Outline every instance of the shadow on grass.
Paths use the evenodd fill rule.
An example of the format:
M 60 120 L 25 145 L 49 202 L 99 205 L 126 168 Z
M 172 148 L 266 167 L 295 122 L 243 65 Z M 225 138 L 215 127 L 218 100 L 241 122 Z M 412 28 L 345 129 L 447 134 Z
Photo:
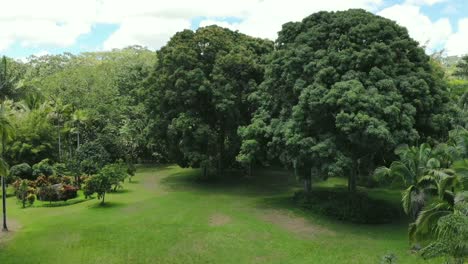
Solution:
M 34 207 L 59 207 L 68 206 L 84 202 L 89 200 L 91 199 L 80 198 L 82 199 L 71 200 L 67 201 L 53 202 L 52 203 L 44 202 L 44 203 Z
M 176 165 L 168 164 L 137 164 L 136 167 L 137 170 L 136 171 L 137 173 L 152 172 L 156 169 L 159 170 L 163 170 L 168 169 L 175 166 Z
M 377 225 L 407 222 L 407 218 L 402 209 L 400 204 L 396 204 L 387 199 L 378 199 L 383 197 L 388 198 L 388 194 L 377 198 L 368 191 L 358 191 L 354 194 L 349 193 L 346 187 L 314 187 L 309 195 L 301 191 L 294 194 L 294 196 L 288 195 L 281 195 L 266 197 L 259 199 L 256 206 L 261 209 L 275 209 L 296 211 L 305 216 L 316 216 L 333 221 L 369 225 Z
M 99 202 L 89 205 L 88 208 L 93 209 L 99 210 L 100 209 L 105 209 L 120 208 L 126 206 L 126 204 L 125 203 L 110 201 L 105 201 L 105 202 L 103 205 L 100 200 L 96 200 Z
M 243 177 L 241 173 L 237 171 L 229 171 L 223 177 L 208 179 L 202 179 L 200 170 L 184 170 L 172 173 L 167 177 L 161 179 L 161 184 L 173 191 L 194 191 L 204 194 L 216 194 L 231 195 L 256 198 L 256 207 L 259 209 L 269 209 L 288 210 L 297 212 L 306 217 L 321 218 L 325 221 L 348 222 L 348 220 L 344 221 L 336 220 L 338 218 L 332 215 L 337 211 L 341 212 L 344 206 L 352 207 L 355 205 L 349 202 L 347 189 L 345 179 L 339 178 L 335 178 L 320 182 L 314 183 L 312 192 L 324 192 L 328 195 L 318 197 L 315 204 L 309 204 L 305 206 L 293 198 L 296 190 L 301 190 L 301 183 L 300 185 L 290 171 L 276 169 L 263 169 L 255 171 L 250 178 Z M 362 203 L 358 203 L 359 210 L 366 210 L 366 216 L 369 211 L 369 217 L 374 217 L 379 216 L 380 212 L 387 218 L 386 223 L 405 221 L 405 218 L 395 213 L 387 217 L 386 211 L 393 210 L 400 207 L 400 199 L 397 191 L 382 189 L 368 189 L 360 186 L 359 193 L 364 194 L 368 199 Z M 375 203 L 376 200 L 385 201 L 379 208 L 380 203 Z M 376 213 L 372 212 L 374 207 L 380 210 Z M 367 206 L 367 200 L 371 202 L 372 207 Z M 346 215 L 341 217 L 348 217 L 348 211 L 344 211 Z M 352 221 L 361 221 L 361 219 Z
M 258 170 L 249 178 L 242 176 L 242 173 L 238 171 L 226 171 L 222 177 L 215 177 L 207 179 L 203 178 L 199 169 L 195 169 L 174 173 L 167 177 L 161 179 L 161 184 L 166 187 L 174 191 L 183 191 L 190 190 L 208 193 L 217 193 L 247 196 L 262 196 L 283 193 L 291 193 L 297 186 L 296 180 L 289 171 L 281 170 Z
M 140 183 L 140 180 L 136 180 L 132 179 L 132 181 L 127 181 L 127 184 L 136 184 Z
M 112 191 L 108 193 L 110 194 L 123 194 L 132 192 L 134 191 L 129 189 L 123 188 L 119 188 L 121 189 L 117 189 L 116 191 Z

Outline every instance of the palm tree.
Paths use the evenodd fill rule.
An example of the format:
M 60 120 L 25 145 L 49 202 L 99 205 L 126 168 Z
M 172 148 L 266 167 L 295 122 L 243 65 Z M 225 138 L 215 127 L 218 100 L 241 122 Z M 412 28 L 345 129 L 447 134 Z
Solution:
M 3 101 L 4 100 L 8 97 L 10 98 L 16 94 L 17 90 L 17 88 L 15 82 L 16 82 L 15 78 L 9 76 L 7 68 L 7 60 L 5 56 L 3 56 L 0 65 L 0 97 Z
M 53 109 L 51 113 L 52 117 L 56 122 L 57 131 L 58 137 L 58 146 L 59 160 L 61 163 L 62 159 L 62 137 L 61 139 L 62 133 L 62 129 L 65 117 L 68 115 L 71 109 L 70 105 L 66 104 L 64 104 L 60 101 L 56 100 L 52 97 L 53 105 Z
M 6 183 L 5 178 L 8 173 L 8 164 L 4 161 L 5 147 L 7 140 L 10 139 L 13 133 L 13 128 L 10 122 L 7 109 L 3 103 L 0 106 L 0 133 L 1 145 L 0 168 L 0 175 L 2 178 L 1 185 L 2 183 L 2 188 L 3 222 L 3 229 L 1 230 L 8 231 L 6 220 Z
M 439 179 L 437 186 L 437 197 L 421 211 L 414 223 L 410 224 L 409 232 L 410 238 L 415 241 L 428 235 L 430 235 L 435 228 L 439 219 L 444 216 L 454 213 L 457 207 L 457 203 L 464 202 L 464 198 L 465 194 L 462 192 L 464 188 L 463 185 L 463 181 L 467 181 L 459 174 L 453 172 L 453 174 Z
M 433 152 L 431 148 L 428 144 L 423 144 L 418 147 L 401 146 L 394 152 L 400 157 L 400 161 L 395 161 L 388 167 L 380 167 L 376 169 L 374 175 L 379 179 L 388 177 L 393 178 L 401 178 L 406 188 L 403 192 L 402 199 L 402 205 L 405 213 L 411 216 L 412 220 L 416 220 L 420 212 L 425 205 L 429 196 L 437 192 L 438 184 L 438 179 L 451 175 L 451 171 L 442 168 L 439 160 L 433 156 Z
M 88 116 L 86 111 L 77 109 L 72 116 L 72 120 L 75 125 L 75 131 L 77 135 L 77 150 L 80 146 L 80 129 L 81 125 L 85 123 L 88 119 Z

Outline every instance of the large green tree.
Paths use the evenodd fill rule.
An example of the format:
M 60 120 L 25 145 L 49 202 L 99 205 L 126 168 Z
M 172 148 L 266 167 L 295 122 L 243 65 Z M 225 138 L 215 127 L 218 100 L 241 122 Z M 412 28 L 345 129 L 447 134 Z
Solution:
M 303 21 L 284 24 L 276 43 L 276 48 L 269 58 L 265 79 L 258 92 L 251 96 L 259 106 L 250 126 L 241 129 L 244 140 L 240 157 L 257 157 L 269 160 L 280 160 L 287 165 L 295 164 L 307 180 L 311 173 L 323 175 L 347 175 L 349 179 L 349 189 L 354 192 L 358 175 L 369 175 L 375 166 L 390 156 L 397 144 L 414 142 L 421 138 L 446 136 L 449 125 L 447 88 L 439 71 L 434 70 L 429 58 L 414 40 L 409 37 L 407 30 L 392 21 L 362 10 L 350 10 L 338 12 L 320 12 L 307 17 Z
M 210 169 L 217 168 L 219 172 L 225 167 L 231 166 L 239 149 L 240 141 L 237 131 L 239 126 L 247 125 L 254 110 L 248 99 L 262 81 L 264 73 L 263 60 L 263 55 L 267 54 L 273 49 L 273 43 L 269 41 L 250 37 L 240 33 L 216 26 L 208 26 L 195 31 L 185 30 L 176 34 L 158 53 L 158 62 L 154 71 L 148 82 L 148 96 L 147 107 L 150 113 L 152 132 L 156 141 L 163 140 L 167 149 L 160 151 L 169 153 L 169 158 L 184 167 L 205 167 L 205 173 Z
M 454 75 L 460 78 L 464 79 L 468 79 L 468 55 L 465 55 L 457 65 L 455 70 Z

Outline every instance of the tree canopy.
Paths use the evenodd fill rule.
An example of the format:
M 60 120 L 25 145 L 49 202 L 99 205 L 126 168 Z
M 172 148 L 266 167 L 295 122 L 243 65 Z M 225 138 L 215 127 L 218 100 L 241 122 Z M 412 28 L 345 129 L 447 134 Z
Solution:
M 349 175 L 351 189 L 355 189 L 355 174 L 367 175 L 377 163 L 384 161 L 398 144 L 414 142 L 431 137 L 442 138 L 447 135 L 450 123 L 447 87 L 442 78 L 431 65 L 429 58 L 414 40 L 410 38 L 406 29 L 389 20 L 362 10 L 351 10 L 340 12 L 321 12 L 313 14 L 300 22 L 292 22 L 284 24 L 275 43 L 275 49 L 269 57 L 264 82 L 252 96 L 258 107 L 251 124 L 241 129 L 244 140 L 240 156 L 257 155 L 267 160 L 278 159 L 287 165 L 295 164 L 308 176 L 311 168 L 321 175 Z M 248 147 L 259 143 L 261 147 Z
M 253 109 L 249 103 L 248 98 L 263 80 L 263 73 L 264 69 L 263 56 L 271 51 L 273 43 L 269 41 L 250 37 L 243 34 L 216 26 L 209 26 L 195 31 L 185 30 L 174 35 L 168 43 L 158 53 L 158 63 L 148 83 L 148 95 L 147 106 L 152 122 L 151 128 L 154 133 L 155 142 L 160 139 L 166 142 L 160 152 L 167 152 L 169 157 L 183 167 L 189 166 L 221 169 L 225 166 L 230 166 L 234 161 L 240 145 L 240 140 L 237 134 L 237 128 L 242 125 L 248 125 Z

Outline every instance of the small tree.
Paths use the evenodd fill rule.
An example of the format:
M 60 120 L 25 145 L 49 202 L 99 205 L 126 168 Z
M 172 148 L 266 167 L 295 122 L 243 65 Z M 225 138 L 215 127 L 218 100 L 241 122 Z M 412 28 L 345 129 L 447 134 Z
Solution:
M 126 171 L 129 179 L 129 182 L 131 182 L 132 178 L 135 174 L 136 170 L 136 168 L 133 162 L 129 161 L 128 160 L 126 167 L 127 165 L 127 167 Z
M 28 201 L 28 193 L 29 187 L 27 181 L 28 180 L 22 180 L 17 191 L 17 197 L 20 201 L 22 203 L 22 207 L 25 208 Z
M 128 169 L 126 165 L 122 162 L 117 162 L 119 163 L 110 164 L 106 165 L 101 171 L 100 173 L 105 174 L 110 178 L 112 186 L 113 186 L 113 191 L 117 191 L 117 188 L 123 187 L 121 185 L 127 177 L 128 176 L 127 171 Z
M 112 190 L 112 181 L 111 174 L 105 171 L 101 171 L 100 173 L 89 178 L 86 183 L 84 190 L 85 190 L 85 195 L 88 196 L 93 195 L 91 194 L 97 193 L 98 197 L 98 199 L 102 199 L 101 204 L 105 204 L 105 195 Z

